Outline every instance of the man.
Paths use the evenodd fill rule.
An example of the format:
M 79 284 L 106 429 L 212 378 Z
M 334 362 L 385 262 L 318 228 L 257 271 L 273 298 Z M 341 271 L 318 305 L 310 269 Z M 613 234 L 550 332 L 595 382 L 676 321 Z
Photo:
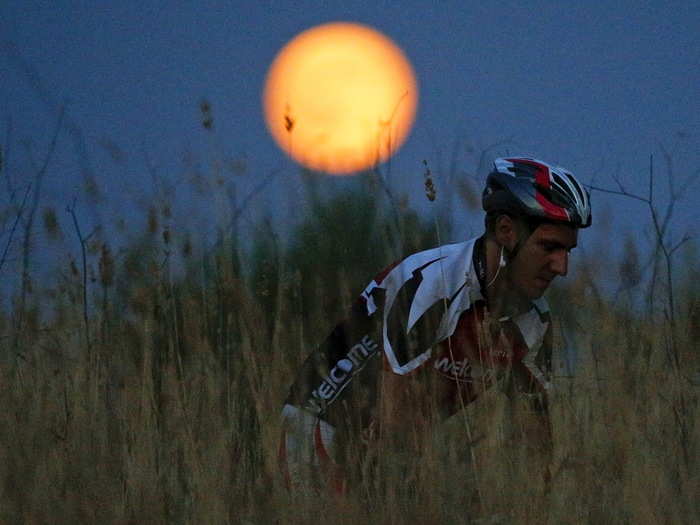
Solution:
M 569 171 L 532 158 L 498 158 L 482 196 L 486 233 L 478 238 L 413 254 L 378 275 L 364 290 L 347 317 L 307 359 L 285 402 L 280 457 L 282 470 L 289 485 L 331 486 L 338 491 L 345 490 L 350 471 L 357 470 L 379 436 L 393 436 L 397 442 L 459 411 L 496 383 L 510 395 L 527 397 L 541 414 L 547 415 L 547 391 L 550 387 L 552 330 L 548 307 L 542 296 L 553 279 L 567 274 L 569 252 L 576 246 L 578 229 L 591 225 L 589 195 Z

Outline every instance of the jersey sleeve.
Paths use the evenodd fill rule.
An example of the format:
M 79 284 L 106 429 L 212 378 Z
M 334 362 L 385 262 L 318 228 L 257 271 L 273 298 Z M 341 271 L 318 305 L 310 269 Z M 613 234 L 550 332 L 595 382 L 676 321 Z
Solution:
M 347 318 L 338 324 L 327 337 L 307 358 L 290 390 L 282 412 L 282 432 L 279 454 L 281 472 L 291 488 L 309 486 L 317 490 L 329 489 L 342 492 L 345 484 L 344 461 L 338 461 L 350 439 L 359 435 L 370 425 L 376 403 L 378 376 L 382 366 L 381 349 L 381 316 L 376 314 L 374 299 L 379 289 L 370 285 L 352 307 Z

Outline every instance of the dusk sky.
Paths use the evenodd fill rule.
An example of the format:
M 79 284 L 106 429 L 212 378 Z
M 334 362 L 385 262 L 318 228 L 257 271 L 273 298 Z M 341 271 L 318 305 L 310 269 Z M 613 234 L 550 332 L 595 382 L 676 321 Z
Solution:
M 289 208 L 289 188 L 299 187 L 298 167 L 278 149 L 266 129 L 261 107 L 261 93 L 267 69 L 280 48 L 301 31 L 325 22 L 346 21 L 369 25 L 391 38 L 412 62 L 421 90 L 414 130 L 392 161 L 392 171 L 409 190 L 421 187 L 423 158 L 435 169 L 440 192 L 440 166 L 446 166 L 455 147 L 458 169 L 474 173 L 481 148 L 509 139 L 495 153 L 526 154 L 567 167 L 584 181 L 615 188 L 609 173 L 616 173 L 631 192 L 645 194 L 650 153 L 655 155 L 659 177 L 665 173 L 660 146 L 672 154 L 678 184 L 700 167 L 700 3 L 690 2 L 443 2 L 258 2 L 111 2 L 8 0 L 0 5 L 0 142 L 7 153 L 9 174 L 19 183 L 31 172 L 28 150 L 39 164 L 51 139 L 62 103 L 66 105 L 64 125 L 46 181 L 46 198 L 60 210 L 76 196 L 81 204 L 83 171 L 91 171 L 104 196 L 101 213 L 85 217 L 86 223 L 102 220 L 136 201 L 150 183 L 144 167 L 148 162 L 162 176 L 175 182 L 188 155 L 203 163 L 210 154 L 245 162 L 245 173 L 237 181 L 240 199 L 270 172 L 281 168 L 275 186 L 255 201 L 255 212 L 279 217 L 279 209 Z M 594 228 L 611 219 L 631 230 L 641 227 L 637 216 L 646 212 L 640 203 L 593 194 Z M 691 194 L 678 204 L 673 234 L 698 233 L 699 199 Z M 204 97 L 213 106 L 214 134 L 202 129 L 198 105 Z M 178 188 L 177 201 L 187 208 L 189 194 Z M 665 181 L 658 179 L 658 196 L 667 195 Z M 472 216 L 470 224 L 481 224 L 481 216 Z

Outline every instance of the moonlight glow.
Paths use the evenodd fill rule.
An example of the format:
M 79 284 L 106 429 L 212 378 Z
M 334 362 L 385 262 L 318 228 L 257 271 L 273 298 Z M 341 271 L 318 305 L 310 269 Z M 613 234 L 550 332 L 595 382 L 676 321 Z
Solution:
M 356 172 L 388 159 L 405 140 L 413 123 L 418 99 L 417 86 L 411 65 L 398 47 L 381 33 L 362 25 L 346 23 L 330 23 L 313 28 L 298 35 L 281 50 L 270 67 L 264 88 L 263 101 L 268 128 L 279 146 L 298 162 L 312 169 L 337 174 Z

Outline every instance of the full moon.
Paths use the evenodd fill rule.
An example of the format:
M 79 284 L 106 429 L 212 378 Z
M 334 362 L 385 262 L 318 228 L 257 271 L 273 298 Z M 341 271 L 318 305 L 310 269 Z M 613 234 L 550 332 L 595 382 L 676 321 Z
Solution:
M 333 174 L 348 174 L 360 171 L 387 160 L 405 141 L 413 124 L 418 100 L 417 82 L 411 65 L 398 46 L 380 32 L 363 25 L 339 22 L 321 25 L 302 32 L 283 47 L 269 68 L 263 94 L 263 106 L 268 129 L 279 146 L 295 160 L 308 168 Z

